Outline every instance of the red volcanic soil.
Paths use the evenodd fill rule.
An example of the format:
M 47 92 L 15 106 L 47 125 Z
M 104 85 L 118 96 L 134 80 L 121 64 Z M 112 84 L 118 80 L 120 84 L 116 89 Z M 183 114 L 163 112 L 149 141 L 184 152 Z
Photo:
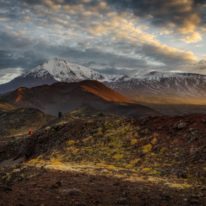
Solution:
M 23 101 L 23 98 L 26 91 L 25 92 L 26 89 L 22 87 L 20 89 L 19 87 L 16 91 L 16 96 L 15 103 L 17 103 L 17 104 L 22 101 Z
M 98 96 L 103 99 L 110 102 L 125 103 L 133 103 L 131 102 L 133 101 L 128 98 L 109 88 L 107 87 L 103 84 L 97 81 L 84 81 L 80 83 L 80 85 L 86 92 L 91 93 L 97 96 Z
M 152 117 L 148 118 L 141 122 L 137 120 L 138 121 L 134 124 L 139 124 L 148 129 L 151 133 L 155 132 L 159 133 L 161 137 L 165 137 L 161 140 L 161 142 L 168 141 L 168 138 L 171 144 L 171 138 L 180 143 L 182 142 L 185 146 L 185 142 L 189 141 L 189 137 L 188 136 L 194 137 L 194 141 L 195 140 L 198 140 L 199 144 L 199 146 L 201 145 L 200 141 L 204 141 L 205 144 L 205 138 L 203 138 L 206 134 L 206 115 L 196 114 L 198 115 L 193 114 L 195 115 L 177 116 L 172 117 L 164 116 Z M 193 142 L 197 143 L 197 141 Z
M 146 120 L 145 121 L 144 123 L 145 125 L 153 130 L 160 131 L 166 134 L 176 130 L 180 134 L 182 134 L 186 132 L 194 130 L 201 132 L 201 134 L 206 134 L 206 115 L 196 114 L 192 114 L 194 115 L 177 116 L 171 117 L 166 116 L 152 117 Z
M 46 85 L 31 88 L 27 88 L 21 87 L 5 96 L 5 99 L 9 101 L 9 100 L 12 101 L 17 104 L 17 105 L 30 100 L 31 99 L 36 97 L 37 98 L 54 95 L 71 96 L 71 95 L 74 97 L 78 96 L 79 98 L 83 97 L 86 93 L 90 95 L 91 101 L 93 97 L 97 97 L 104 101 L 108 102 L 119 103 L 131 103 L 132 101 L 115 91 L 107 87 L 103 84 L 97 81 L 87 80 L 88 81 L 84 81 L 76 83 L 56 83 L 50 86 Z
M 206 160 L 206 115 L 189 115 L 185 116 L 179 116 L 173 117 L 163 116 L 147 118 L 147 119 L 141 122 L 137 121 L 133 124 L 139 124 L 142 128 L 146 130 L 146 135 L 152 135 L 156 138 L 158 143 L 153 150 L 157 151 L 167 148 L 167 155 L 168 159 L 173 160 L 177 157 L 179 163 L 178 168 L 181 164 L 181 169 L 186 171 L 186 168 L 190 165 L 197 165 L 191 170 L 190 175 L 195 175 L 203 177 L 205 176 L 205 171 L 200 171 L 200 164 L 205 166 Z M 143 129 L 143 136 L 145 135 Z M 195 170 L 197 166 L 198 170 Z

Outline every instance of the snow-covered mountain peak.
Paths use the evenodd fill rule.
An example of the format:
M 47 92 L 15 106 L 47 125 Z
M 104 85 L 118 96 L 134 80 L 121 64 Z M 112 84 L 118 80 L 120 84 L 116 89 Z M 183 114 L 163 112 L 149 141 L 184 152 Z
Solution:
M 52 76 L 48 71 L 43 68 L 39 66 L 35 68 L 28 72 L 27 72 L 22 75 L 24 78 L 29 78 L 29 77 L 37 79 L 45 79 L 49 77 L 53 77 Z
M 38 66 L 30 72 L 25 75 L 29 76 L 27 75 L 32 75 L 37 78 L 42 78 L 47 75 L 50 74 L 56 81 L 67 82 L 71 82 L 85 80 L 89 79 L 103 81 L 106 77 L 103 75 L 86 67 L 78 65 L 78 64 L 71 63 L 63 59 L 55 58 L 54 58 L 43 64 Z

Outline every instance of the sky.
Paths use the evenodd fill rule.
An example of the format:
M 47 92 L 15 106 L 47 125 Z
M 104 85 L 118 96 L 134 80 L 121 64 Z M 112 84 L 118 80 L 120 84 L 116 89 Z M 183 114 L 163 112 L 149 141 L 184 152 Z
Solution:
M 55 57 L 64 58 L 72 62 L 84 65 L 106 73 L 117 74 L 124 74 L 143 73 L 154 70 L 163 71 L 182 71 L 206 74 L 206 0 L 0 0 L 0 83 L 6 82 L 26 71 L 46 61 Z

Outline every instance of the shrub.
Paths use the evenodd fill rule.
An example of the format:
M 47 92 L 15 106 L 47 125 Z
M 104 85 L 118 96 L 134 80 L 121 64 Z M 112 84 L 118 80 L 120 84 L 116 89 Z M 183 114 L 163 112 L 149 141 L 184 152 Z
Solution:
M 123 158 L 123 154 L 118 154 L 118 153 L 114 155 L 113 158 L 113 159 L 118 160 L 124 159 Z
M 69 140 L 67 143 L 68 146 L 72 146 L 75 145 L 76 142 L 73 140 Z
M 138 140 L 134 138 L 132 138 L 130 142 L 131 145 L 136 145 L 138 142 Z
M 151 141 L 151 142 L 154 146 L 157 142 L 157 138 L 155 136 Z
M 88 137 L 83 139 L 83 142 L 86 143 L 92 143 L 94 139 L 92 138 L 94 137 L 90 136 Z
M 147 153 L 151 152 L 152 149 L 152 145 L 150 144 L 148 144 L 142 147 L 142 149 L 143 153 Z
M 144 168 L 143 167 L 142 172 L 146 173 L 150 175 L 158 175 L 161 173 L 156 170 L 152 168 Z
M 130 161 L 130 162 L 126 167 L 126 168 L 131 169 L 137 166 L 137 163 L 140 162 L 140 159 L 134 159 Z

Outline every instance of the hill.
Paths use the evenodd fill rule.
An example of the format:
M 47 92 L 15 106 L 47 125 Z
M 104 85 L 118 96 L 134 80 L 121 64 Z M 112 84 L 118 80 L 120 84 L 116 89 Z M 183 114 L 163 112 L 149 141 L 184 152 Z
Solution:
M 28 135 L 29 130 L 34 131 L 40 128 L 46 124 L 51 120 L 54 118 L 50 117 L 52 116 L 46 115 L 42 112 L 36 109 L 28 108 L 21 108 L 19 109 L 13 109 L 9 111 L 5 111 L 0 113 L 0 137 L 0 141 L 5 137 L 10 137 L 23 136 Z
M 24 107 L 28 108 L 28 107 L 40 109 L 42 111 L 49 114 L 56 115 L 60 112 L 66 113 L 84 106 L 87 106 L 100 111 L 107 112 L 112 112 L 124 115 L 132 115 L 141 116 L 156 115 L 158 113 L 147 107 L 135 104 L 128 98 L 127 98 L 107 87 L 103 84 L 97 81 L 86 80 L 88 81 L 77 82 L 73 83 L 57 83 L 50 85 L 45 85 L 31 88 L 27 88 L 21 87 L 14 91 L 4 95 L 0 96 L 0 101 L 13 105 L 19 108 Z
M 2 168 L 0 182 L 0 194 L 4 194 L 0 201 L 7 205 L 12 205 L 12 201 L 26 205 L 33 205 L 42 203 L 52 205 L 69 205 L 73 206 L 80 205 L 123 205 L 152 205 L 156 206 L 163 205 L 171 206 L 176 205 L 205 205 L 205 139 L 205 129 L 206 115 L 193 115 L 181 117 L 155 117 L 142 120 L 128 119 L 112 115 L 87 115 L 79 111 L 75 114 L 74 112 L 34 133 L 31 137 L 9 142 L 1 147 L 0 160 Z M 101 198 L 103 193 L 106 198 Z M 16 164 L 22 160 L 22 164 Z
M 2 102 L 0 102 L 0 112 L 10 111 L 16 108 L 15 107 L 15 106 L 8 103 Z

